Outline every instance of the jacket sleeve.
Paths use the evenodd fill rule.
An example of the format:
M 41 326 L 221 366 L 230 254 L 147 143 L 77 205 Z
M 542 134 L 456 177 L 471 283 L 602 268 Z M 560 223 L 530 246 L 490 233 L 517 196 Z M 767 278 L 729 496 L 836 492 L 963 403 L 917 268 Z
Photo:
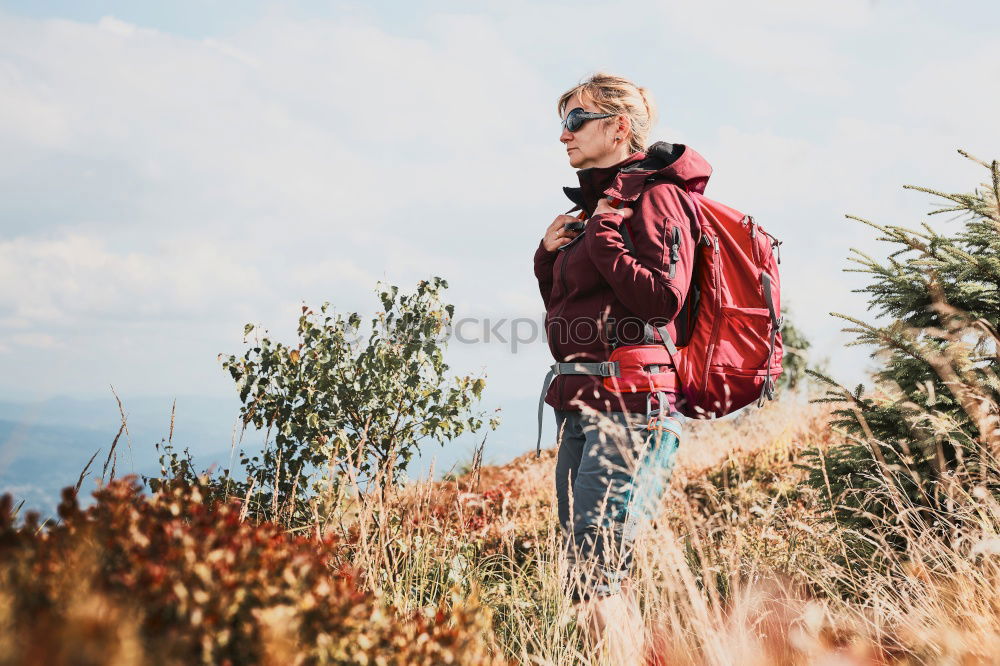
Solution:
M 625 307 L 645 321 L 660 324 L 673 320 L 681 309 L 690 284 L 695 254 L 691 205 L 681 189 L 672 183 L 657 183 L 642 194 L 627 225 L 635 250 L 635 255 L 629 254 L 624 244 L 620 230 L 623 219 L 620 214 L 604 213 L 592 217 L 588 223 L 586 243 L 592 261 Z M 678 242 L 676 251 L 671 250 L 676 235 Z M 673 263 L 673 276 L 669 267 Z
M 546 250 L 543 244 L 544 241 L 540 241 L 537 249 L 534 255 L 534 272 L 539 284 L 539 288 L 546 310 L 548 310 L 550 301 L 553 283 L 553 269 L 557 254 L 555 251 L 551 252 Z

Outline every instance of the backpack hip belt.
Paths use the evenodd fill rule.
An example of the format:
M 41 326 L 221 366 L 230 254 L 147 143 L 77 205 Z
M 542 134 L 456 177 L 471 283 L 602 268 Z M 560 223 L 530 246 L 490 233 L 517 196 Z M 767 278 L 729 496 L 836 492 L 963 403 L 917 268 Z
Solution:
M 598 362 L 565 362 L 552 364 L 544 379 L 538 407 L 538 438 L 536 444 L 536 458 L 540 456 L 540 444 L 546 393 L 555 376 L 560 375 L 586 375 L 603 377 L 605 386 L 615 393 L 624 392 L 617 380 L 621 379 L 625 385 L 640 387 L 644 385 L 649 388 L 633 388 L 633 392 L 643 390 L 647 392 L 646 407 L 646 419 L 649 424 L 659 423 L 660 416 L 670 413 L 664 411 L 668 401 L 664 388 L 659 388 L 651 381 L 640 380 L 638 376 L 647 377 L 654 375 L 658 378 L 670 378 L 673 374 L 665 371 L 671 367 L 667 364 L 661 363 L 645 366 L 632 363 L 626 359 Z M 651 397 L 655 392 L 660 403 L 658 409 L 652 409 Z M 620 347 L 614 351 L 612 355 L 619 351 L 634 350 L 636 347 Z M 656 348 L 663 349 L 662 345 L 655 345 Z

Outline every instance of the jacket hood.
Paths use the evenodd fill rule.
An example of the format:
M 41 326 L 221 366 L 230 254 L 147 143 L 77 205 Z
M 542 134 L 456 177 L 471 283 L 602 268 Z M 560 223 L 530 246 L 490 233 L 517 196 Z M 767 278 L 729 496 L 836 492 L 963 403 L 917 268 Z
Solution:
M 595 209 L 598 197 L 606 195 L 626 201 L 634 201 L 641 193 L 647 181 L 664 179 L 671 181 L 690 192 L 703 193 L 712 172 L 711 165 L 698 153 L 688 146 L 660 141 L 649 146 L 645 152 L 636 152 L 618 164 L 606 167 L 594 167 L 577 170 L 580 187 L 563 187 L 567 196 L 577 207 L 589 212 Z

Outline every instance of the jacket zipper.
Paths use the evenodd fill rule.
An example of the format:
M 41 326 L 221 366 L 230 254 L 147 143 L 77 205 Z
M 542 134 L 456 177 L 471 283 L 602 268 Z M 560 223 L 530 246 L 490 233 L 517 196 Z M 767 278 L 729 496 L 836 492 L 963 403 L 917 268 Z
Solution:
M 564 266 L 567 260 L 567 250 L 571 247 L 584 235 L 582 233 L 565 245 L 557 249 L 557 251 L 562 253 L 563 258 L 560 266 L 559 275 L 559 281 L 562 288 L 563 303 L 560 309 L 559 314 L 561 315 L 564 308 L 568 288 L 565 281 L 565 273 Z
M 677 263 L 680 261 L 679 250 L 680 241 L 681 237 L 679 227 L 675 226 L 672 231 L 672 243 L 670 249 L 669 276 L 672 280 L 675 276 Z
M 563 291 L 562 293 L 564 298 L 563 307 L 565 306 L 565 297 L 567 294 L 567 286 L 565 280 L 565 274 L 564 265 L 566 262 L 567 252 L 569 247 L 572 243 L 563 247 L 567 248 L 563 250 L 563 261 L 559 271 L 560 283 L 562 287 Z
M 574 245 L 583 235 L 582 233 L 569 243 L 561 247 L 558 251 L 562 252 L 562 261 L 560 265 L 559 275 L 559 279 L 562 290 L 563 303 L 558 314 L 561 316 L 564 310 L 567 298 L 568 289 L 565 280 L 565 264 L 568 259 L 568 251 L 570 247 Z M 557 400 L 561 406 L 563 403 L 563 381 L 558 381 L 558 377 L 553 380 L 557 383 Z M 556 362 L 562 362 L 558 357 Z

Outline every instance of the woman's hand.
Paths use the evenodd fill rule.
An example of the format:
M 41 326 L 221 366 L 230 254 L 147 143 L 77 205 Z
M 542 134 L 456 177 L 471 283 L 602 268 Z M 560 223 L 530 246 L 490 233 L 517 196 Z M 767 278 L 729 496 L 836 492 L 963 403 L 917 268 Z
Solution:
M 550 252 L 555 251 L 572 240 L 582 232 L 576 231 L 568 231 L 563 229 L 563 225 L 571 222 L 575 222 L 579 221 L 577 217 L 568 215 L 558 215 L 552 223 L 548 227 L 543 238 L 543 245 L 546 250 Z
M 559 215 L 549 226 L 543 238 L 543 245 L 547 251 L 552 252 L 571 241 L 582 232 L 563 230 L 563 224 L 580 221 L 578 217 L 567 215 Z M 625 207 L 619 209 L 612 206 L 606 198 L 602 197 L 597 204 L 594 214 L 609 213 L 621 216 L 623 220 L 629 218 L 633 213 L 632 209 Z
M 632 209 L 627 207 L 617 208 L 612 206 L 606 197 L 601 197 L 598 202 L 594 212 L 594 215 L 605 213 L 620 214 L 623 220 L 629 218 L 633 213 Z

